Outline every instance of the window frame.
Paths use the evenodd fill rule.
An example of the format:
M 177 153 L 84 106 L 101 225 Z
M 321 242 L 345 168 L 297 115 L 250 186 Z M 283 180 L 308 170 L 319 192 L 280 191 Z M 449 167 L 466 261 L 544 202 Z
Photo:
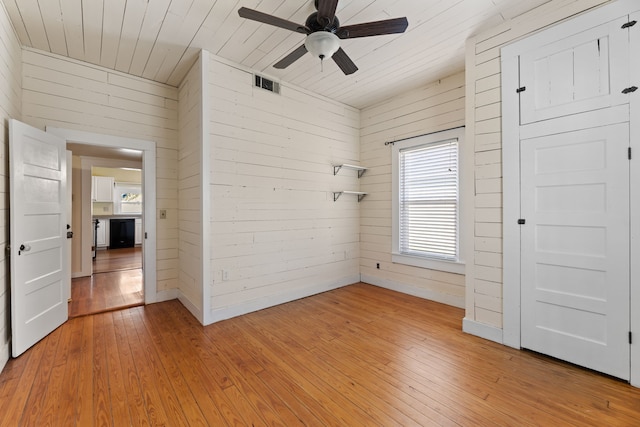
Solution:
M 463 181 L 462 158 L 465 128 L 461 127 L 450 129 L 394 142 L 392 149 L 392 262 L 412 266 L 460 274 L 465 274 L 465 265 L 463 257 L 463 237 L 461 233 L 461 221 L 463 217 L 463 209 L 461 185 Z M 457 240 L 457 256 L 455 260 L 447 260 L 435 257 L 404 254 L 400 252 L 400 209 L 399 205 L 400 183 L 400 151 L 446 141 L 457 140 L 458 160 L 457 222 L 456 232 Z

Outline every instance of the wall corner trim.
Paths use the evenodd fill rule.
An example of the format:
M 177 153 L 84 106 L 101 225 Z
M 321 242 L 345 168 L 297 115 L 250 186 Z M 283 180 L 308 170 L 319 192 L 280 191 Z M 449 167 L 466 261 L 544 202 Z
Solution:
M 182 292 L 178 290 L 178 296 L 177 298 L 180 302 L 199 322 L 204 325 L 203 313 L 200 307 L 195 304 Z

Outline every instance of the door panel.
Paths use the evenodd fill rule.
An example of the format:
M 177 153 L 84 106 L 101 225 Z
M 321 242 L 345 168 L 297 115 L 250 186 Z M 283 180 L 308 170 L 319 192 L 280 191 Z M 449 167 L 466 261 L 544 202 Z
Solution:
M 521 231 L 522 346 L 543 353 L 628 380 L 630 365 L 630 347 L 628 343 L 630 282 L 629 269 L 629 161 L 626 156 L 629 143 L 629 124 L 619 124 L 521 140 L 521 210 L 526 222 Z M 576 120 L 572 116 L 561 120 Z
M 629 85 L 629 44 L 628 31 L 620 27 L 628 21 L 626 16 L 619 19 L 559 40 L 549 38 L 549 43 L 520 56 L 520 85 L 526 88 L 520 95 L 521 111 L 521 124 L 526 124 L 561 116 L 604 108 L 628 102 L 628 96 L 620 92 Z
M 67 320 L 68 313 L 67 300 L 68 275 L 66 269 L 66 158 L 65 141 L 15 120 L 10 120 L 10 187 L 11 281 L 12 355 L 16 357 Z

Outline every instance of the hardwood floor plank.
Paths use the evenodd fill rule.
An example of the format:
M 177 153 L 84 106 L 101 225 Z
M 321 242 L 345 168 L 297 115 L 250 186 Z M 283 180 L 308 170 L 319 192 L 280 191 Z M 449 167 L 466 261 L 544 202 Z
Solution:
M 241 317 L 239 326 L 231 325 L 245 343 L 246 349 L 251 349 L 254 356 L 265 355 L 262 360 L 265 365 L 272 366 L 277 370 L 282 369 L 284 375 L 292 376 L 294 380 L 302 384 L 305 389 L 312 394 L 313 398 L 318 400 L 336 416 L 343 425 L 379 425 L 376 421 L 360 407 L 354 405 L 334 388 L 320 379 L 313 371 L 309 370 L 307 363 L 301 363 L 291 356 L 290 349 L 278 346 L 269 335 L 265 335 L 263 330 L 255 330 L 245 317 Z M 344 410 L 348 407 L 349 411 Z
M 48 386 L 48 390 L 41 418 L 42 424 L 46 424 L 46 420 L 54 420 L 53 425 L 72 425 L 75 420 L 74 413 L 74 408 L 72 404 L 77 387 L 79 363 L 79 356 L 81 345 L 82 322 L 71 320 L 68 328 L 64 328 L 66 339 L 58 345 L 59 351 L 56 357 L 56 362 L 55 371 Z
M 21 355 L 18 359 L 12 359 L 7 364 L 12 364 L 15 360 L 17 364 L 25 363 L 24 369 L 18 380 L 15 384 L 16 388 L 11 390 L 11 394 L 7 393 L 10 398 L 3 407 L 2 415 L 0 422 L 2 427 L 8 427 L 18 425 L 25 410 L 25 407 L 35 379 L 39 372 L 40 365 L 46 346 L 46 342 L 41 341 L 29 350 Z M 8 369 L 10 375 L 13 369 Z M 4 377 L 4 370 L 0 376 Z
M 124 320 L 123 311 L 113 312 L 114 324 L 114 332 L 116 343 L 114 350 L 118 352 L 120 363 L 120 367 L 126 393 L 126 400 L 130 418 L 131 425 L 140 426 L 146 426 L 151 425 L 145 405 L 140 383 L 137 373 L 126 331 L 127 326 Z
M 112 416 L 111 409 L 111 393 L 109 381 L 109 374 L 107 364 L 107 354 L 105 334 L 105 322 L 107 315 L 101 314 L 94 317 L 94 325 L 93 377 L 93 414 L 94 416 L 93 425 L 109 425 Z
M 44 425 L 61 426 L 144 425 L 191 426 L 381 426 L 394 425 L 519 426 L 636 426 L 640 417 L 640 390 L 620 381 L 535 353 L 517 350 L 462 333 L 460 324 L 463 310 L 364 284 L 356 284 L 203 327 L 177 300 L 135 308 L 72 319 L 20 357 L 9 361 L 0 376 L 0 426 Z
M 452 419 L 458 418 L 457 413 L 453 412 L 452 417 L 444 417 L 441 413 L 433 411 L 421 403 L 420 399 L 415 399 L 398 388 L 394 389 L 392 384 L 385 382 L 383 378 L 376 374 L 376 369 L 371 365 L 364 366 L 352 363 L 367 357 L 367 353 L 346 353 L 344 358 L 337 358 L 333 356 L 337 350 L 336 346 L 342 342 L 341 338 L 331 340 L 331 352 L 321 349 L 315 348 L 309 351 L 313 356 L 314 365 L 324 366 L 320 371 L 325 371 L 335 378 L 342 376 L 348 378 L 348 384 L 356 388 L 361 384 L 367 384 L 368 388 L 374 387 L 374 396 L 380 396 L 382 401 L 376 401 L 375 407 L 381 410 L 386 407 L 392 407 L 394 411 L 399 410 L 411 418 L 407 420 L 397 420 L 400 424 L 415 423 L 417 419 L 423 419 L 431 413 L 431 418 L 434 423 L 443 424 L 452 423 Z M 293 318 L 300 322 L 300 317 L 295 317 L 284 308 L 297 305 L 289 304 L 280 307 L 283 312 L 281 322 L 285 322 L 289 319 Z M 429 400 L 428 396 L 420 396 L 425 400 Z M 343 364 L 342 360 L 347 360 L 350 362 Z M 354 394 L 361 395 L 357 389 Z M 286 328 L 285 332 L 289 333 L 290 329 Z M 338 373 L 334 368 L 340 369 Z M 380 353 L 375 353 L 377 358 Z M 312 330 L 308 334 L 314 334 Z M 417 406 L 422 412 L 418 411 Z
M 249 403 L 254 410 L 264 421 L 267 426 L 279 425 L 288 426 L 303 425 L 298 417 L 290 411 L 289 407 L 283 403 L 281 399 L 270 390 L 251 369 L 245 368 L 241 361 L 232 356 L 228 357 L 226 352 L 220 346 L 216 346 L 220 351 L 219 355 L 226 364 L 233 367 L 230 373 L 238 390 L 242 395 L 246 396 Z
M 179 401 L 180 408 L 191 426 L 207 426 L 208 423 L 193 394 L 180 369 L 180 363 L 185 361 L 181 359 L 176 359 L 175 352 L 158 351 L 159 359 L 168 376 L 173 389 Z M 157 310 L 145 310 L 145 315 L 141 318 L 151 336 L 156 349 L 171 348 L 167 346 L 173 345 L 170 332 L 158 327 Z
M 46 341 L 44 341 L 45 347 L 36 375 L 31 386 L 29 397 L 25 405 L 25 410 L 21 419 L 20 423 L 24 425 L 37 425 L 43 406 L 47 390 L 48 383 L 54 366 L 55 358 L 60 336 L 63 333 L 62 328 L 58 328 L 48 335 Z
M 183 310 L 172 310 L 164 310 L 165 318 L 177 326 L 181 324 L 185 327 L 177 327 L 172 330 L 172 337 L 176 345 L 171 346 L 177 350 L 176 357 L 181 360 L 180 369 L 190 385 L 198 402 L 211 425 L 242 425 L 244 420 L 235 412 L 231 403 L 223 392 L 223 390 L 233 385 L 227 373 L 220 371 L 217 366 L 211 373 L 211 364 L 220 365 L 214 359 L 212 363 L 206 343 L 208 341 L 200 326 L 191 315 Z M 205 355 L 204 361 L 200 356 Z
M 106 371 L 108 374 L 108 383 L 111 405 L 111 418 L 114 425 L 129 425 L 131 421 L 127 404 L 127 395 L 125 385 L 125 381 L 122 372 L 122 366 L 116 338 L 114 317 L 112 313 L 107 313 L 101 316 L 104 318 L 104 338 L 106 354 Z
M 76 391 L 75 407 L 76 411 L 75 415 L 76 425 L 93 425 L 93 362 L 94 340 L 93 329 L 94 317 L 87 317 L 82 319 L 83 328 L 81 337 L 82 343 L 80 357 L 78 387 Z
M 127 330 L 127 341 L 129 342 L 135 366 L 135 374 L 139 382 L 150 424 L 153 425 L 170 425 L 168 415 L 165 410 L 161 396 L 161 390 L 156 384 L 153 370 L 149 368 L 148 349 L 141 340 L 142 337 L 138 332 L 136 324 L 139 320 L 134 308 L 126 311 L 123 316 L 126 332 Z

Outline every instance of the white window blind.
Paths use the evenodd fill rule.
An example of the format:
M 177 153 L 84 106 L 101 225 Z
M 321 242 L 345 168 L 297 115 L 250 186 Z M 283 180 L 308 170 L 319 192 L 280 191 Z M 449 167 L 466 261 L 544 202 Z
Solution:
M 399 151 L 399 253 L 407 255 L 429 257 L 454 261 L 458 261 L 458 139 L 448 139 L 448 140 L 411 147 Z

